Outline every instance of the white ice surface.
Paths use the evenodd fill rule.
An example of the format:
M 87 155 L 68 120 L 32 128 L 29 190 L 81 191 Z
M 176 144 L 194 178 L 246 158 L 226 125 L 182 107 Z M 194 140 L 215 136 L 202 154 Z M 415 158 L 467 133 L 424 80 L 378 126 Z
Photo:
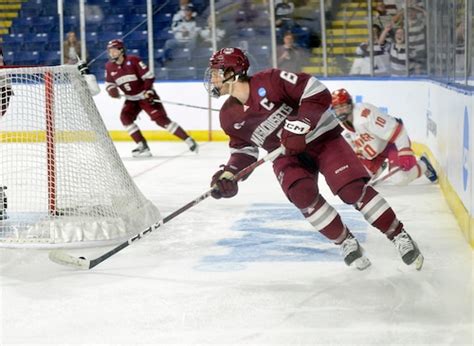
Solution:
M 78 271 L 52 263 L 47 259 L 47 251 L 0 249 L 0 344 L 183 344 L 239 344 L 300 345 L 339 344 L 378 345 L 419 344 L 444 345 L 473 344 L 473 255 L 437 185 L 430 185 L 425 178 L 407 187 L 385 186 L 378 188 L 396 210 L 425 256 L 425 265 L 421 273 L 403 264 L 392 245 L 376 230 L 365 225 L 360 215 L 334 197 L 321 180 L 321 190 L 328 201 L 335 205 L 361 242 L 373 264 L 368 270 L 361 272 L 344 265 L 337 248 L 321 238 L 286 200 L 273 175 L 270 163 L 257 169 L 247 181 L 241 184 L 238 196 L 228 200 L 207 199 L 177 217 L 151 235 L 133 244 L 90 271 Z M 116 143 L 130 173 L 145 195 L 157 205 L 165 216 L 197 197 L 208 189 L 210 178 L 220 164 L 226 162 L 228 154 L 227 143 L 203 143 L 199 156 L 188 152 L 184 143 L 151 142 L 154 158 L 137 160 L 130 157 L 131 143 Z M 94 258 L 110 248 L 71 250 L 73 254 Z

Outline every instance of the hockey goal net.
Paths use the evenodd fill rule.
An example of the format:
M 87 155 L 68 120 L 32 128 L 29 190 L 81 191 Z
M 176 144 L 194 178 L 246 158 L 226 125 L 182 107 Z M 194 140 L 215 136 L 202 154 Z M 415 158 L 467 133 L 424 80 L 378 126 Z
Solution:
M 0 125 L 0 247 L 70 247 L 91 246 L 119 242 L 155 223 L 160 217 L 158 209 L 143 196 L 130 177 L 117 152 L 91 96 L 85 81 L 75 66 L 1 68 L 0 73 L 1 108 Z

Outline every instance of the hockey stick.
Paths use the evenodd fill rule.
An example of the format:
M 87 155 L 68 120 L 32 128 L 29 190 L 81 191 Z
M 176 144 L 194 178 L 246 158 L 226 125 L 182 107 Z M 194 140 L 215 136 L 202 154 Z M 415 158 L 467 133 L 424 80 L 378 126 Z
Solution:
M 153 99 L 154 102 L 157 102 L 165 104 L 169 104 L 187 107 L 192 108 L 207 110 L 209 110 L 219 112 L 220 110 L 216 108 L 211 108 L 202 106 L 192 105 L 181 103 L 169 101 L 167 101 L 159 99 Z
M 83 257 L 76 257 L 60 250 L 54 250 L 49 253 L 50 260 L 61 265 L 71 266 L 77 269 L 81 269 L 88 270 L 96 266 L 128 246 L 165 224 L 192 207 L 196 205 L 210 196 L 215 187 L 212 188 L 156 223 L 132 237 L 123 243 L 108 251 L 102 255 L 94 259 L 90 260 Z M 264 157 L 243 169 L 234 176 L 234 180 L 239 181 L 258 167 L 268 161 L 272 161 L 283 152 L 283 148 L 279 146 L 279 148 L 269 153 Z
M 401 169 L 400 167 L 397 167 L 383 176 L 373 181 L 369 181 L 369 184 L 373 186 L 375 186 L 385 181 L 391 177 L 396 173 L 402 170 Z
M 155 98 L 151 100 L 153 101 L 151 102 L 156 102 L 164 104 L 169 104 L 186 107 L 200 109 L 205 110 L 209 110 L 219 112 L 220 110 L 221 109 L 213 108 L 209 108 L 209 107 L 193 105 L 182 103 L 170 101 L 167 101 L 156 98 Z M 121 98 L 126 96 L 124 96 L 124 95 L 120 95 Z

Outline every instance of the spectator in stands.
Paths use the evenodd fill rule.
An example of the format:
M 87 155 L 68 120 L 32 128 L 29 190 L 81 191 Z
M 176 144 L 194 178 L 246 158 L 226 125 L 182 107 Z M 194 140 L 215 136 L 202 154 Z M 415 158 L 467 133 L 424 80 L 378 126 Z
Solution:
M 67 64 L 77 64 L 81 55 L 81 46 L 80 42 L 77 38 L 75 32 L 71 31 L 67 33 L 66 38 L 63 45 L 64 63 Z
M 384 75 L 389 73 L 389 56 L 386 50 L 387 48 L 385 37 L 381 36 L 382 31 L 379 25 L 374 24 L 372 27 L 373 45 L 374 66 L 373 67 L 375 75 Z M 368 41 L 362 43 L 357 47 L 356 52 L 357 57 L 354 61 L 350 73 L 352 75 L 366 75 L 371 73 L 370 66 L 370 46 Z
M 390 44 L 388 51 L 389 52 L 390 70 L 391 75 L 398 76 L 402 76 L 406 75 L 406 65 L 407 57 L 405 39 L 405 32 L 403 28 L 398 28 L 395 32 L 394 42 Z M 393 24 L 389 24 L 384 30 L 381 35 L 380 40 L 384 40 L 388 33 L 392 30 Z
M 278 60 L 277 59 L 278 68 L 286 71 L 291 72 L 297 73 L 302 71 L 302 67 L 306 64 L 307 60 L 307 56 L 304 50 L 296 46 L 293 34 L 289 31 L 284 34 L 283 40 L 283 45 L 280 45 L 277 50 L 277 54 Z
M 212 43 L 213 38 L 212 25 L 212 17 L 213 16 L 209 15 L 207 21 L 207 26 L 205 27 L 199 31 L 199 36 L 202 41 L 207 44 L 211 45 Z M 220 27 L 219 23 L 216 16 L 216 42 L 219 44 L 222 40 L 226 34 L 226 30 Z
M 276 0 L 275 3 L 275 23 L 276 27 L 280 29 L 284 33 L 291 31 L 296 24 L 293 18 L 293 14 L 295 7 L 293 2 L 288 2 L 288 0 Z
M 388 14 L 384 1 L 378 1 L 375 6 L 375 12 L 373 16 L 373 23 L 377 25 L 383 30 L 386 26 L 390 24 L 392 19 L 392 15 Z
M 179 8 L 177 12 L 173 15 L 172 22 L 172 28 L 177 25 L 183 20 L 185 16 L 185 12 L 188 8 L 192 9 L 192 16 L 195 18 L 197 14 L 194 10 L 194 5 L 188 0 L 180 0 L 179 3 Z
M 426 73 L 427 55 L 426 25 L 426 11 L 418 2 L 408 9 L 408 46 L 410 66 L 410 74 L 421 74 Z
M 170 39 L 165 42 L 164 49 L 164 61 L 170 60 L 174 59 L 173 58 L 172 50 L 178 48 L 188 48 L 189 52 L 189 59 L 191 59 L 191 52 L 195 47 L 199 29 L 196 24 L 195 18 L 193 16 L 193 11 L 191 7 L 186 7 L 184 11 L 184 18 L 175 26 L 171 29 L 174 35 L 174 38 Z

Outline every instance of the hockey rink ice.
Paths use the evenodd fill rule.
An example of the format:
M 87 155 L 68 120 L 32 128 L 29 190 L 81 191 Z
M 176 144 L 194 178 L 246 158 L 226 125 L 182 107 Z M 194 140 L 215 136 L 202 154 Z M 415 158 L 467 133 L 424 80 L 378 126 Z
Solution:
M 271 169 L 271 163 L 264 163 L 241 186 L 236 198 L 225 200 L 207 199 L 177 217 L 145 238 L 138 241 L 89 271 L 79 271 L 50 262 L 46 250 L 22 250 L 0 249 L 0 344 L 55 344 L 110 344 L 133 345 L 147 344 L 218 345 L 473 345 L 473 255 L 443 197 L 439 185 L 432 185 L 423 177 L 406 187 L 382 186 L 377 188 L 392 205 L 425 256 L 425 264 L 421 273 L 403 264 L 394 246 L 376 230 L 367 225 L 360 214 L 334 197 L 321 179 L 320 188 L 329 203 L 334 204 L 350 228 L 360 241 L 372 263 L 369 269 L 361 271 L 345 266 L 337 248 L 316 232 L 287 200 L 280 189 Z M 227 142 L 202 143 L 199 155 L 188 152 L 184 142 L 149 142 L 154 157 L 145 159 L 133 159 L 130 153 L 134 143 L 124 142 L 116 145 L 132 177 L 146 197 L 156 204 L 164 217 L 208 190 L 211 176 L 228 158 Z M 111 247 L 67 251 L 94 259 Z

